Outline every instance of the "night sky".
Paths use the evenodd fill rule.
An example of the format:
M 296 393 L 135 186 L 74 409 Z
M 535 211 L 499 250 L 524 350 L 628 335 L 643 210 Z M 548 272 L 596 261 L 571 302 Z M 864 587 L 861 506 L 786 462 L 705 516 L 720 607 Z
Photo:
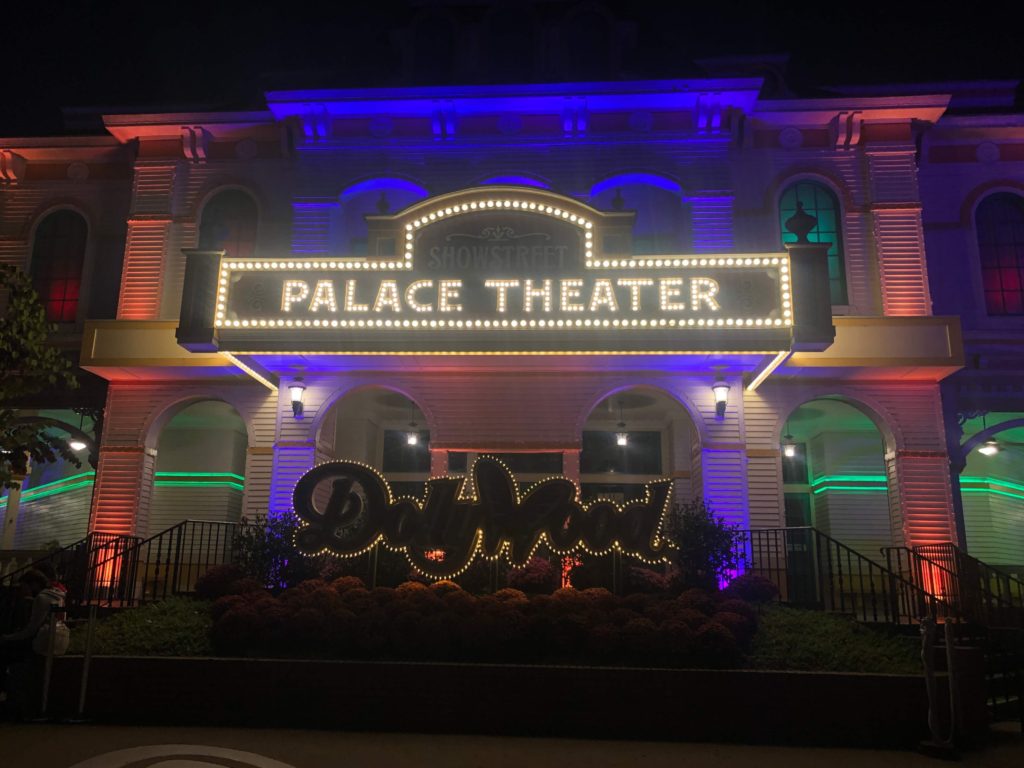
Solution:
M 610 74 L 605 63 L 585 55 L 573 56 L 571 67 L 538 76 L 529 48 L 516 43 L 525 28 L 521 9 L 527 7 L 543 28 L 580 4 L 571 2 L 397 2 L 389 0 L 325 3 L 147 2 L 34 2 L 22 0 L 5 6 L 3 94 L 0 104 L 0 137 L 91 131 L 89 119 L 66 119 L 62 108 L 87 108 L 94 113 L 118 111 L 261 108 L 264 90 L 312 87 L 341 87 L 701 76 L 698 59 L 739 54 L 789 53 L 788 84 L 797 94 L 812 95 L 829 84 L 1024 78 L 1024 46 L 1019 23 L 1011 21 L 1014 3 L 890 2 L 886 4 L 801 2 L 729 3 L 645 2 L 641 0 L 602 3 L 631 42 L 625 46 L 618 71 Z M 457 71 L 445 66 L 443 53 L 429 57 L 432 40 L 421 46 L 411 69 L 402 53 L 418 16 L 445 15 L 463 29 L 485 18 L 493 6 L 505 8 L 497 39 L 484 37 L 474 69 Z M 467 44 L 459 37 L 436 40 L 439 51 Z

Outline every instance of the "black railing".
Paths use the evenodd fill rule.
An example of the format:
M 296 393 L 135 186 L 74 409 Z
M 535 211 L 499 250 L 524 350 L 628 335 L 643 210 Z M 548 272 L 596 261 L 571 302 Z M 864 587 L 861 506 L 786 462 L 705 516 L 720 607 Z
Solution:
M 1024 628 L 1024 582 L 1007 573 L 968 554 L 952 543 L 915 546 L 913 551 L 917 555 L 941 566 L 954 574 L 954 580 L 965 601 L 977 603 L 979 608 L 984 611 L 983 623 L 992 626 Z
M 193 592 L 198 579 L 214 567 L 230 563 L 239 524 L 233 523 L 186 520 L 147 539 L 135 542 L 128 546 L 111 546 L 102 558 L 96 560 L 86 580 L 83 601 L 113 607 L 130 607 L 145 602 Z
M 814 528 L 792 528 L 751 529 L 745 532 L 742 556 L 746 571 L 770 579 L 778 589 L 780 601 L 799 606 L 847 614 L 866 623 L 911 624 L 926 616 L 941 619 L 957 617 L 955 608 L 937 595 Z
M 6 574 L 0 581 L 0 587 L 10 587 L 15 585 L 24 573 L 45 563 L 53 567 L 59 578 L 69 588 L 69 602 L 73 605 L 84 600 L 91 573 L 112 548 L 128 548 L 140 541 L 139 537 L 98 532 L 94 532 L 74 543 L 50 553 L 21 568 Z

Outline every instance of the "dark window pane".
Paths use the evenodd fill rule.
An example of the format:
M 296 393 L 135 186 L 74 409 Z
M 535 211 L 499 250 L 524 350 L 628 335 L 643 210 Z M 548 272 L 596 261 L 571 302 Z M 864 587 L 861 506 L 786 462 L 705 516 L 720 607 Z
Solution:
M 797 210 L 797 202 L 803 203 L 804 211 L 818 219 L 817 224 L 808 235 L 809 242 L 830 242 L 828 264 L 832 304 L 846 304 L 848 300 L 845 278 L 844 251 L 840 222 L 841 218 L 838 200 L 831 190 L 819 183 L 810 181 L 799 181 L 789 186 L 782 194 L 779 204 L 780 225 L 783 243 L 793 243 L 797 241 L 796 236 L 786 230 L 785 223 Z
M 581 458 L 581 474 L 616 472 L 626 474 L 643 474 L 656 475 L 662 473 L 661 440 L 661 433 L 654 431 L 627 431 L 627 445 L 621 446 L 617 444 L 616 432 L 583 431 Z
M 203 250 L 225 250 L 230 257 L 245 258 L 253 256 L 255 251 L 258 213 L 255 201 L 247 194 L 239 190 L 226 190 L 216 194 L 203 208 L 200 227 L 199 248 Z
M 497 457 L 514 473 L 539 473 L 555 475 L 561 474 L 563 465 L 561 452 L 540 452 L 538 453 L 511 453 L 489 454 Z
M 417 431 L 417 444 L 409 444 L 408 440 L 409 432 L 405 430 L 384 430 L 384 441 L 382 468 L 384 472 L 417 472 L 426 473 L 430 471 L 429 431 Z
M 793 444 L 794 456 L 788 457 L 783 452 L 782 463 L 782 468 L 783 482 L 791 484 L 808 484 L 808 476 L 806 450 L 806 444 Z
M 1014 193 L 1003 192 L 991 195 L 983 200 L 977 209 L 975 221 L 979 252 L 979 256 L 988 313 L 994 315 L 1024 314 L 1024 304 L 1021 297 L 1021 272 L 1024 268 L 1024 197 Z
M 808 526 L 812 525 L 811 498 L 810 494 L 806 493 L 784 493 L 785 520 L 786 527 L 793 527 Z
M 464 452 L 448 452 L 448 471 L 454 473 L 463 473 L 467 471 L 468 457 L 468 453 Z
M 60 210 L 48 215 L 37 227 L 32 251 L 31 272 L 34 286 L 45 308 L 47 320 L 51 322 L 72 322 L 76 320 L 87 238 L 87 224 L 82 216 L 72 210 Z

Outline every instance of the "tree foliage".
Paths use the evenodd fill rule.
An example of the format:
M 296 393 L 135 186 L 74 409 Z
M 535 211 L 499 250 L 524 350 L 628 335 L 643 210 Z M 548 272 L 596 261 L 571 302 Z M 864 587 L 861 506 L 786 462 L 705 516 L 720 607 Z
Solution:
M 674 505 L 665 521 L 664 534 L 673 547 L 675 565 L 684 585 L 711 590 L 717 589 L 737 572 L 742 554 L 740 545 L 745 538 L 739 528 L 731 525 L 715 515 L 709 505 L 702 498 Z
M 79 467 L 80 462 L 68 445 L 66 439 L 47 432 L 47 425 L 19 420 L 13 407 L 19 399 L 53 388 L 76 388 L 78 384 L 69 361 L 47 341 L 56 327 L 46 321 L 44 309 L 28 275 L 10 266 L 0 265 L 0 398 L 0 486 L 11 488 L 19 487 L 20 482 L 14 478 L 24 474 L 30 463 L 46 463 L 64 459 Z

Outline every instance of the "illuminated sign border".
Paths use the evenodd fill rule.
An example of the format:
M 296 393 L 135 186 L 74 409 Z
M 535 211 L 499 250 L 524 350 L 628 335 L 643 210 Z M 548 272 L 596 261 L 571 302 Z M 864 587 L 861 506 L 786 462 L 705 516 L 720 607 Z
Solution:
M 573 328 L 579 330 L 701 328 L 729 329 L 784 328 L 792 326 L 792 294 L 789 255 L 736 254 L 704 257 L 649 257 L 624 260 L 597 260 L 603 268 L 605 261 L 643 270 L 651 269 L 708 267 L 739 269 L 776 266 L 779 272 L 779 299 L 783 317 L 673 318 L 584 318 L 565 316 L 536 319 L 501 319 L 479 318 L 437 319 L 322 319 L 258 318 L 226 319 L 226 311 L 231 272 L 237 271 L 299 271 L 318 270 L 388 272 L 395 270 L 394 262 L 347 261 L 343 259 L 266 258 L 222 261 L 219 272 L 214 328 L 281 329 L 288 328 L 321 329 L 356 328 L 363 329 L 382 328 L 398 330 L 543 330 Z

